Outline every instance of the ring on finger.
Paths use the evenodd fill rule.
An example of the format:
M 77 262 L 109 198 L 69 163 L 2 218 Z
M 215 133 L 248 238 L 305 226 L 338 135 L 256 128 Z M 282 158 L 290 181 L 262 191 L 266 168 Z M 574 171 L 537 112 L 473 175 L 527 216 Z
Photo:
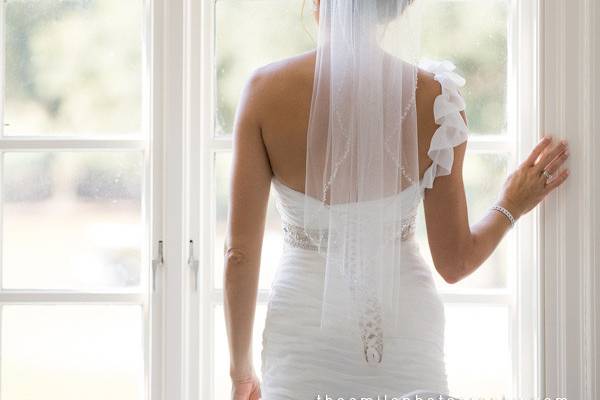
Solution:
M 542 172 L 542 175 L 545 177 L 547 181 L 551 179 L 552 179 L 552 174 L 547 170 L 545 168 Z
M 549 163 L 540 171 L 540 177 L 543 176 L 547 181 L 551 179 L 558 169 L 561 164 L 566 160 L 567 156 L 567 150 L 560 155 L 556 157 Z

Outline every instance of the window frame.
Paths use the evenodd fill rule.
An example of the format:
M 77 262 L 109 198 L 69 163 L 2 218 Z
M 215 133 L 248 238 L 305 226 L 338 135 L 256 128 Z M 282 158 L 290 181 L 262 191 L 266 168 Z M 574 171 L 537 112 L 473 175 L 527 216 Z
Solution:
M 541 246 L 544 312 L 544 366 L 543 370 L 545 395 L 577 399 L 592 399 L 600 397 L 600 367 L 597 362 L 600 355 L 600 308 L 597 304 L 600 293 L 600 261 L 597 250 L 600 245 L 600 213 L 596 210 L 600 200 L 600 162 L 598 158 L 600 118 L 598 111 L 600 104 L 600 44 L 598 40 L 600 30 L 596 22 L 600 16 L 600 6 L 597 1 L 589 0 L 568 3 L 556 0 L 540 1 L 540 67 L 540 118 L 543 131 L 554 133 L 555 137 L 568 139 L 571 156 L 566 165 L 571 172 L 570 177 L 542 206 Z
M 160 23 L 157 23 L 161 0 L 139 0 L 142 5 L 142 30 L 141 34 L 142 56 L 141 68 L 142 78 L 142 123 L 139 136 L 131 135 L 107 136 L 52 136 L 34 135 L 4 136 L 4 95 L 0 96 L 0 179 L 3 180 L 3 158 L 5 152 L 38 151 L 134 151 L 143 153 L 141 221 L 145 225 L 140 266 L 141 280 L 139 288 L 129 288 L 83 290 L 5 289 L 0 286 L 0 320 L 3 306 L 30 304 L 35 305 L 135 305 L 141 307 L 143 325 L 142 330 L 144 398 L 149 399 L 161 391 L 161 356 L 163 345 L 161 329 L 161 291 L 152 291 L 152 263 L 163 223 L 161 181 L 161 132 L 160 125 L 162 100 L 156 89 L 160 86 L 160 78 L 155 72 L 160 70 Z M 5 0 L 0 3 L 0 88 L 5 89 L 5 9 L 9 1 Z M 0 190 L 0 205 L 3 198 Z
M 584 156 L 570 162 L 581 175 L 575 182 L 585 189 L 583 195 L 560 189 L 539 209 L 522 217 L 513 232 L 518 247 L 509 291 L 490 293 L 441 293 L 445 302 L 499 302 L 513 306 L 511 348 L 520 358 L 513 357 L 513 395 L 525 398 L 569 394 L 569 398 L 599 398 L 598 367 L 586 354 L 597 354 L 600 347 L 600 308 L 593 303 L 600 293 L 600 274 L 593 270 L 600 265 L 593 244 L 598 243 L 600 218 L 592 205 L 600 203 L 600 188 L 591 184 L 600 180 L 600 161 L 592 151 L 600 146 L 600 140 L 593 134 L 600 129 L 600 116 L 594 114 L 600 102 L 596 93 L 600 93 L 600 51 L 591 39 L 599 36 L 600 28 L 591 22 L 600 19 L 600 5 L 591 0 L 583 0 L 568 11 L 562 0 L 510 0 L 512 15 L 510 26 L 509 78 L 516 82 L 507 95 L 516 101 L 508 104 L 509 132 L 520 132 L 512 142 L 501 137 L 470 137 L 468 151 L 484 151 L 503 147 L 513 154 L 513 162 L 524 159 L 537 141 L 540 128 L 552 128 L 571 140 L 571 150 Z M 231 139 L 212 135 L 214 102 L 213 60 L 214 0 L 143 0 L 146 20 L 144 67 L 146 83 L 144 130 L 152 133 L 147 143 L 144 193 L 148 206 L 144 211 L 148 229 L 149 258 L 156 258 L 158 239 L 165 242 L 165 263 L 156 273 L 157 290 L 144 293 L 74 293 L 55 291 L 0 291 L 0 304 L 30 303 L 93 304 L 146 302 L 144 335 L 147 400 L 213 398 L 210 366 L 215 356 L 211 346 L 213 340 L 212 307 L 223 299 L 222 290 L 213 290 L 212 247 L 214 200 L 213 163 L 213 152 L 230 150 Z M 130 149 L 143 144 L 137 140 L 1 137 L 0 152 L 24 149 Z M 566 57 L 572 50 L 582 70 L 574 88 L 566 87 L 564 81 L 574 70 Z M 194 242 L 192 259 L 200 262 L 197 292 L 193 285 L 194 275 L 188 264 L 190 238 Z M 4 24 L 0 23 L 0 85 L 4 88 Z M 577 279 L 566 280 L 568 256 L 578 257 Z M 570 103 L 582 106 L 570 117 L 565 111 Z M 266 304 L 269 292 L 260 290 L 257 303 Z M 576 315 L 577 327 L 569 327 L 569 315 Z M 4 21 L 5 2 L 0 2 L 0 21 Z M 567 129 L 572 126 L 581 126 L 583 134 Z M 580 241 L 563 241 L 572 235 Z M 574 51 L 567 43 L 579 43 Z M 151 272 L 150 259 L 144 263 Z M 0 100 L 0 118 L 4 110 Z M 577 204 L 577 209 L 564 205 Z

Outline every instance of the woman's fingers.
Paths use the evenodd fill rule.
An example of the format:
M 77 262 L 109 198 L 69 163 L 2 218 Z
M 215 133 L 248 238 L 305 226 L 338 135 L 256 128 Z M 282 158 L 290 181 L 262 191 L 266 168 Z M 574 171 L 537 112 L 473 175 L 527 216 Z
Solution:
M 551 143 L 551 138 L 547 136 L 543 138 L 540 141 L 534 148 L 530 154 L 527 158 L 523 163 L 523 165 L 530 166 L 534 166 L 535 162 L 544 149 Z
M 544 169 L 548 171 L 549 173 L 553 175 L 567 159 L 568 157 L 568 149 L 567 149 L 560 154 L 551 161 Z
M 539 142 L 531 152 L 527 159 L 523 161 L 517 170 L 508 177 L 507 182 L 503 188 L 502 196 L 518 210 L 521 215 L 527 212 L 537 205 L 546 195 L 564 182 L 569 175 L 568 168 L 561 171 L 561 167 L 565 162 L 568 157 L 568 147 L 565 141 L 560 141 L 557 145 L 552 145 L 552 138 L 547 136 Z M 545 168 L 552 177 L 548 180 L 542 173 Z
M 553 190 L 565 181 L 569 174 L 569 170 L 564 169 L 561 173 L 556 176 L 555 176 L 550 180 L 549 181 L 545 187 L 546 193 L 546 194 L 552 191 Z
M 562 141 L 558 143 L 558 144 L 551 148 L 549 148 L 544 152 L 540 158 L 539 162 L 534 166 L 537 172 L 541 173 L 541 171 L 547 167 L 549 163 L 566 150 L 567 150 L 567 146 L 566 141 Z

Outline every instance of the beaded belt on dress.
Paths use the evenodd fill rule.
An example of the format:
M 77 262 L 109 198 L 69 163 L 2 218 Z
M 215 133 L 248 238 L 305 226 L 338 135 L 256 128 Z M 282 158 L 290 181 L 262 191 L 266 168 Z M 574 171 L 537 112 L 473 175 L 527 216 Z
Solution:
M 283 234 L 285 243 L 293 247 L 316 251 L 318 250 L 318 246 L 312 242 L 309 236 L 312 232 L 307 232 L 304 228 L 290 223 L 286 221 L 283 221 Z M 414 215 L 401 222 L 401 235 L 400 239 L 404 241 L 414 234 L 416 227 L 416 215 Z M 325 230 L 323 241 L 326 247 L 327 232 Z M 316 229 L 312 235 L 315 238 L 317 231 Z

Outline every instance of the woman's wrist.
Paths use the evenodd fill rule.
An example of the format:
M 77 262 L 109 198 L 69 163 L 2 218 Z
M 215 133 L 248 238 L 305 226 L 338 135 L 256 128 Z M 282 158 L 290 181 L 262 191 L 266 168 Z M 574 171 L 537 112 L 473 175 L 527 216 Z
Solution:
M 511 215 L 514 220 L 514 224 L 521 217 L 521 213 L 518 208 L 513 203 L 508 200 L 503 198 L 504 199 L 502 199 L 495 203 L 495 205 L 500 207 L 507 211 Z
M 245 366 L 236 368 L 230 369 L 230 377 L 233 382 L 242 383 L 251 379 L 255 375 L 255 371 L 251 363 Z

